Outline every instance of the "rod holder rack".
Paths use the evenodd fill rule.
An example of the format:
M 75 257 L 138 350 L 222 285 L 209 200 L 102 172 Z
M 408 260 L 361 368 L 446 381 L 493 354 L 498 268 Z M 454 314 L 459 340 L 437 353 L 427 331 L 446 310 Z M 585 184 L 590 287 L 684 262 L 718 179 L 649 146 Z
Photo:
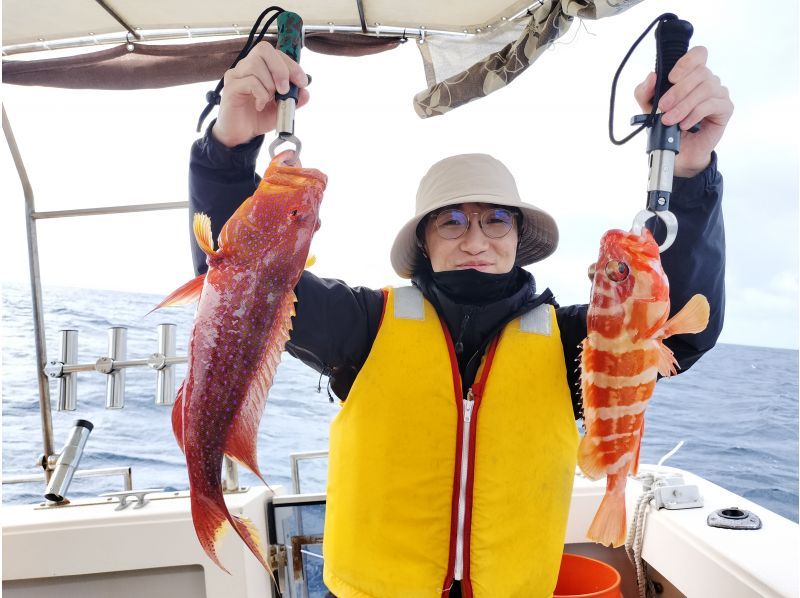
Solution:
M 97 359 L 94 363 L 77 363 L 78 330 L 60 330 L 60 348 L 59 359 L 50 360 L 44 369 L 47 378 L 59 380 L 59 390 L 58 411 L 74 411 L 77 407 L 77 372 L 97 372 L 107 376 L 106 393 L 106 409 L 119 409 L 124 407 L 125 370 L 134 367 L 148 367 L 157 371 L 156 397 L 155 404 L 169 406 L 175 402 L 175 365 L 187 362 L 187 356 L 176 356 L 176 324 L 165 323 L 158 326 L 158 345 L 157 352 L 144 359 L 127 359 L 127 327 L 109 327 L 108 355 Z
M 52 475 L 48 482 L 44 496 L 48 500 L 54 502 L 60 502 L 64 500 L 74 475 L 79 465 L 88 438 L 94 426 L 90 421 L 80 419 L 75 421 L 67 441 L 61 452 L 57 456 Z
M 109 371 L 103 373 L 107 373 L 106 396 L 106 409 L 120 409 L 124 407 L 124 396 L 125 368 L 114 367 L 114 362 L 126 361 L 127 355 L 127 328 L 123 327 L 113 327 L 109 329 L 109 340 L 108 357 L 105 358 L 109 367 Z

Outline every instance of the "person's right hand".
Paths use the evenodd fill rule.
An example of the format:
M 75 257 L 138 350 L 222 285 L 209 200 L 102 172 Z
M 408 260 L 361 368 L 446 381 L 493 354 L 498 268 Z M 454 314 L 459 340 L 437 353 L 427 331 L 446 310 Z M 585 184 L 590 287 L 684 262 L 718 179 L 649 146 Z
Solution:
M 253 48 L 246 57 L 224 74 L 224 84 L 218 116 L 211 133 L 219 142 L 228 147 L 233 147 L 248 141 L 275 128 L 277 107 L 274 97 L 276 93 L 288 93 L 290 81 L 299 87 L 298 108 L 309 102 L 309 93 L 305 88 L 308 84 L 307 76 L 300 66 L 287 55 L 277 50 L 266 41 L 262 41 Z

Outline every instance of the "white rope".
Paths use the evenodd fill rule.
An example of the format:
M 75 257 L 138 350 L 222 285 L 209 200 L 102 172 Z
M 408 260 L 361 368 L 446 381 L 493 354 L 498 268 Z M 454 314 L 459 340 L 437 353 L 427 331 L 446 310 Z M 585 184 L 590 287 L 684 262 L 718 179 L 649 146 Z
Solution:
M 661 467 L 665 461 L 672 457 L 684 444 L 684 440 L 680 440 L 676 446 L 662 457 L 657 463 L 657 467 Z
M 647 489 L 639 498 L 635 507 L 625 546 L 628 557 L 636 569 L 637 583 L 640 598 L 648 598 L 654 595 L 654 590 L 652 582 L 648 577 L 646 564 L 641 556 L 645 525 L 649 505 L 655 493 L 650 489 L 654 480 L 654 474 L 644 474 L 637 477 Z
M 654 497 L 653 486 L 657 478 L 661 476 L 661 471 L 654 473 L 644 473 L 634 478 L 642 483 L 643 492 L 637 501 L 625 544 L 625 549 L 629 559 L 636 569 L 637 581 L 640 598 L 650 598 L 656 595 L 654 585 L 648 574 L 647 565 L 641 557 L 647 515 L 649 511 L 649 506 Z M 676 446 L 658 461 L 657 468 L 661 467 L 665 461 L 674 455 L 683 445 L 685 441 L 681 440 Z

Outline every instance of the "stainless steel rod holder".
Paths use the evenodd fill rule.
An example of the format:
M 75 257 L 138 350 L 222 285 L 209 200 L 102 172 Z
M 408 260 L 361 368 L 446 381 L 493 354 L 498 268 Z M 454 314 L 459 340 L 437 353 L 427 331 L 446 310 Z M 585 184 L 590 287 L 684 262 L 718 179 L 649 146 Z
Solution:
M 238 492 L 240 489 L 238 475 L 238 464 L 226 455 L 223 460 L 225 475 L 223 485 L 224 492 Z
M 48 484 L 44 495 L 47 500 L 58 502 L 63 501 L 68 490 L 74 474 L 79 464 L 86 443 L 94 425 L 90 421 L 80 419 L 75 421 L 69 437 L 64 447 L 60 453 L 53 472 Z
M 175 400 L 175 369 L 174 365 L 166 365 L 162 368 L 157 370 L 156 404 L 166 406 L 174 404 Z M 158 325 L 158 353 L 166 358 L 175 357 L 176 347 L 176 325 L 164 323 Z
M 58 378 L 59 387 L 58 404 L 57 411 L 75 411 L 77 404 L 77 373 L 67 373 Z M 78 342 L 78 331 L 71 329 L 60 330 L 60 361 L 62 364 L 75 363 L 77 360 Z
M 112 368 L 107 377 L 106 409 L 120 409 L 124 407 L 124 399 L 125 369 Z M 109 343 L 108 358 L 112 361 L 124 361 L 127 356 L 126 342 L 127 340 L 127 328 L 123 327 L 113 327 L 109 329 Z

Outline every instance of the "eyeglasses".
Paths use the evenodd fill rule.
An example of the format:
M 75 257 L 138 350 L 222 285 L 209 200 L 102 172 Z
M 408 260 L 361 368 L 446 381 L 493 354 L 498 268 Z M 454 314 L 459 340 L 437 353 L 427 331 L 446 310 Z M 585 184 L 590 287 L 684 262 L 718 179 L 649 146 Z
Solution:
M 478 213 L 480 228 L 487 237 L 494 238 L 501 238 L 508 234 L 513 226 L 515 213 L 508 209 L 492 207 L 478 212 L 465 213 L 463 210 L 450 208 L 430 215 L 430 218 L 434 220 L 435 227 L 438 233 L 442 238 L 451 240 L 459 238 L 465 234 L 470 226 L 470 216 Z

